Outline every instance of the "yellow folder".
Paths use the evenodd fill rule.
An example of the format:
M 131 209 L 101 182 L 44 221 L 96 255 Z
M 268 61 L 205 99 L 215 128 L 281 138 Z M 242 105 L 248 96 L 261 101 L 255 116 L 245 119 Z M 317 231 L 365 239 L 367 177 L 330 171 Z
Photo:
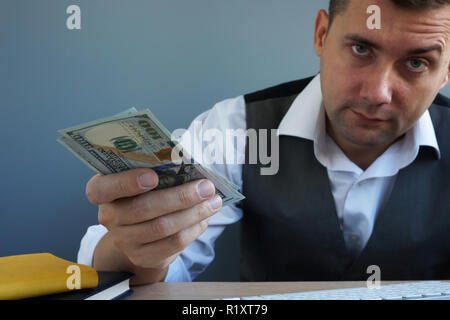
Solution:
M 88 266 L 74 263 L 57 257 L 49 253 L 38 253 L 36 254 L 30 254 L 0 257 L 0 299 L 19 299 L 39 296 L 64 292 L 80 289 L 91 288 L 98 286 L 98 276 L 96 270 Z

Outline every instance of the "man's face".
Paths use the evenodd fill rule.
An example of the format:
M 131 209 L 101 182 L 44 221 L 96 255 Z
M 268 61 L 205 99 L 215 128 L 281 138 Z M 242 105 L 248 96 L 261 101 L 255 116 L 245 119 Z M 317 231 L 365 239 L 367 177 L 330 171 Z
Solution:
M 351 0 L 345 12 L 336 16 L 326 36 L 323 31 L 328 27 L 328 19 L 324 11 L 320 12 L 316 22 L 315 45 L 316 51 L 321 58 L 321 81 L 324 107 L 329 120 L 328 126 L 339 139 L 356 146 L 364 146 L 368 147 L 389 145 L 411 128 L 432 103 L 437 93 L 448 82 L 450 51 L 448 43 L 450 31 L 450 6 L 426 11 L 414 11 L 398 8 L 390 1 L 367 0 Z M 366 22 L 370 15 L 365 12 L 372 3 L 381 7 L 381 30 L 369 30 Z

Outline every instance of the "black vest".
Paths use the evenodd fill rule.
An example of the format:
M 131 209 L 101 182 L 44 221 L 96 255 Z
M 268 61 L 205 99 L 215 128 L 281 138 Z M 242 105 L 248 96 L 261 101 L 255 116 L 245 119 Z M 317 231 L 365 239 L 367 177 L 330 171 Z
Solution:
M 437 156 L 435 150 L 429 147 L 421 147 L 418 157 L 413 163 L 399 172 L 387 205 L 379 212 L 370 238 L 362 252 L 356 258 L 348 251 L 341 231 L 326 169 L 315 159 L 312 141 L 288 136 L 279 136 L 279 170 L 276 175 L 268 176 L 260 175 L 261 164 L 243 164 L 243 192 L 246 197 L 241 204 L 244 213 L 241 223 L 241 281 L 336 281 L 367 280 L 370 275 L 366 272 L 369 265 L 378 265 L 381 270 L 381 280 L 417 280 L 450 279 L 450 100 L 439 94 L 429 109 L 441 153 L 441 160 Z M 313 78 L 309 78 L 284 84 L 251 94 L 245 95 L 247 128 L 262 129 L 277 129 L 282 119 L 297 96 Z M 248 142 L 245 152 L 248 160 Z

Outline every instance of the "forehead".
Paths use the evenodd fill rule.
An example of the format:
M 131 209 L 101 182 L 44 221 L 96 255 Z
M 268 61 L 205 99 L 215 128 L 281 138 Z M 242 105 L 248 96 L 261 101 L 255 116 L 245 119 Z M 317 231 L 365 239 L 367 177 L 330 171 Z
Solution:
M 340 31 L 344 33 L 357 33 L 362 36 L 381 42 L 387 45 L 400 46 L 415 46 L 440 44 L 444 50 L 448 49 L 450 37 L 450 5 L 445 6 L 437 9 L 425 10 L 414 10 L 397 7 L 391 1 L 385 0 L 351 0 L 346 11 L 336 17 L 336 22 L 340 27 Z M 374 4 L 379 5 L 381 16 L 381 30 L 369 30 L 367 26 L 367 20 L 373 14 L 367 13 L 367 8 Z

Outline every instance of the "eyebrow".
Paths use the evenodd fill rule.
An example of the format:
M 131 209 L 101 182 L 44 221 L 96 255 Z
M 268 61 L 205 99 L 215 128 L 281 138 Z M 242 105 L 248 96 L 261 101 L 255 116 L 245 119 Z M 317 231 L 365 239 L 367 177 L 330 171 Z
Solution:
M 435 45 L 423 48 L 419 48 L 410 50 L 407 54 L 410 55 L 415 55 L 424 54 L 429 52 L 436 51 L 441 55 L 443 50 L 442 46 L 440 45 Z M 376 49 L 380 49 L 381 47 L 380 45 L 360 36 L 356 35 L 348 35 L 344 38 L 347 40 L 354 41 L 359 43 Z
M 416 49 L 410 51 L 409 54 L 415 55 L 416 54 L 424 54 L 433 51 L 438 51 L 439 54 L 443 53 L 442 52 L 442 47 L 439 45 L 435 45 L 433 46 L 428 47 L 424 48 L 420 48 Z

